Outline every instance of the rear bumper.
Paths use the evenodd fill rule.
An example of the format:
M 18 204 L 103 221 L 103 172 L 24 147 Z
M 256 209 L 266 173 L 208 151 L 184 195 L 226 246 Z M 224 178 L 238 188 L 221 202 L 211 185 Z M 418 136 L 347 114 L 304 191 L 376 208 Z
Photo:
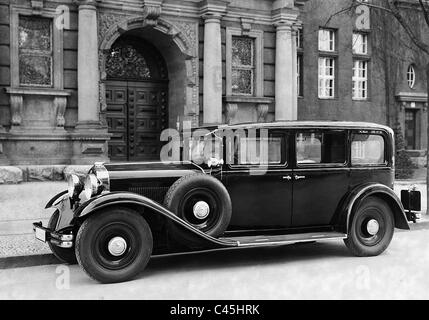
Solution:
M 34 222 L 33 225 L 33 230 L 35 234 L 36 239 L 43 242 L 49 242 L 59 247 L 64 248 L 72 248 L 74 243 L 74 238 L 73 234 L 61 234 L 44 227 L 43 228 L 42 222 Z

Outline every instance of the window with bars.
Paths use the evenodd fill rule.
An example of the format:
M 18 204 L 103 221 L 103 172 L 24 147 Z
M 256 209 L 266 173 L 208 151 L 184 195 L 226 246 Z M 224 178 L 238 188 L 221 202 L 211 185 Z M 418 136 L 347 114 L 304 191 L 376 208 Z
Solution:
M 52 32 L 52 19 L 48 18 L 31 16 L 23 16 L 19 15 L 18 36 L 19 71 L 19 84 L 25 86 L 36 86 L 53 87 L 52 72 L 53 65 Z
M 231 66 L 232 67 L 231 74 L 231 85 L 232 93 L 236 95 L 254 95 L 255 60 L 255 42 L 254 38 L 237 36 L 232 36 L 232 41 L 231 46 L 232 51 Z
M 363 100 L 367 99 L 368 94 L 368 62 L 364 60 L 354 60 L 353 72 L 352 85 L 352 95 L 353 99 L 358 100 Z
M 355 54 L 361 54 L 365 55 L 368 54 L 368 35 L 363 33 L 353 33 L 352 46 L 354 55 Z
M 328 29 L 320 29 L 319 32 L 319 51 L 333 52 L 336 50 L 335 31 L 336 30 Z
M 319 60 L 319 98 L 334 98 L 335 94 L 335 58 L 329 57 L 320 57 Z
M 416 73 L 413 65 L 410 65 L 407 70 L 407 79 L 408 85 L 410 88 L 414 88 L 416 80 Z

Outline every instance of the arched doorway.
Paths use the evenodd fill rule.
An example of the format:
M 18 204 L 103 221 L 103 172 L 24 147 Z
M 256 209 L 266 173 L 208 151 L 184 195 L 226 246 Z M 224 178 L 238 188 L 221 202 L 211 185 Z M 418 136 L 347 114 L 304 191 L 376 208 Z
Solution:
M 166 64 L 163 57 L 155 47 L 146 41 L 137 37 L 124 35 L 117 40 L 106 54 L 106 98 L 107 110 L 106 115 L 109 131 L 112 135 L 109 145 L 109 158 L 113 161 L 134 161 L 159 160 L 161 145 L 160 132 L 168 126 L 168 77 Z

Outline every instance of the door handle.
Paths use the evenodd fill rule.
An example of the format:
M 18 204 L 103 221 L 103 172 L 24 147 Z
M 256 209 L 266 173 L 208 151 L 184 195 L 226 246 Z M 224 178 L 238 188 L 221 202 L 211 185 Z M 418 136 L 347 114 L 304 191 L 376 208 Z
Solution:
M 296 180 L 301 180 L 306 178 L 306 176 L 295 175 L 294 178 Z
M 291 181 L 292 179 L 293 178 L 289 175 L 281 177 L 283 178 L 283 180 Z

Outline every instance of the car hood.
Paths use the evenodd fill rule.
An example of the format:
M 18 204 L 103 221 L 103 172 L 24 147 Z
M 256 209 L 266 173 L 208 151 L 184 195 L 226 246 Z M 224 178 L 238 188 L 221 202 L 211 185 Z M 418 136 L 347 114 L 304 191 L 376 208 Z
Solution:
M 203 172 L 202 168 L 191 162 L 176 162 L 172 163 L 156 162 L 138 162 L 134 163 L 115 163 L 103 164 L 108 171 L 110 180 L 122 179 L 130 179 L 155 178 L 180 177 L 197 172 Z

